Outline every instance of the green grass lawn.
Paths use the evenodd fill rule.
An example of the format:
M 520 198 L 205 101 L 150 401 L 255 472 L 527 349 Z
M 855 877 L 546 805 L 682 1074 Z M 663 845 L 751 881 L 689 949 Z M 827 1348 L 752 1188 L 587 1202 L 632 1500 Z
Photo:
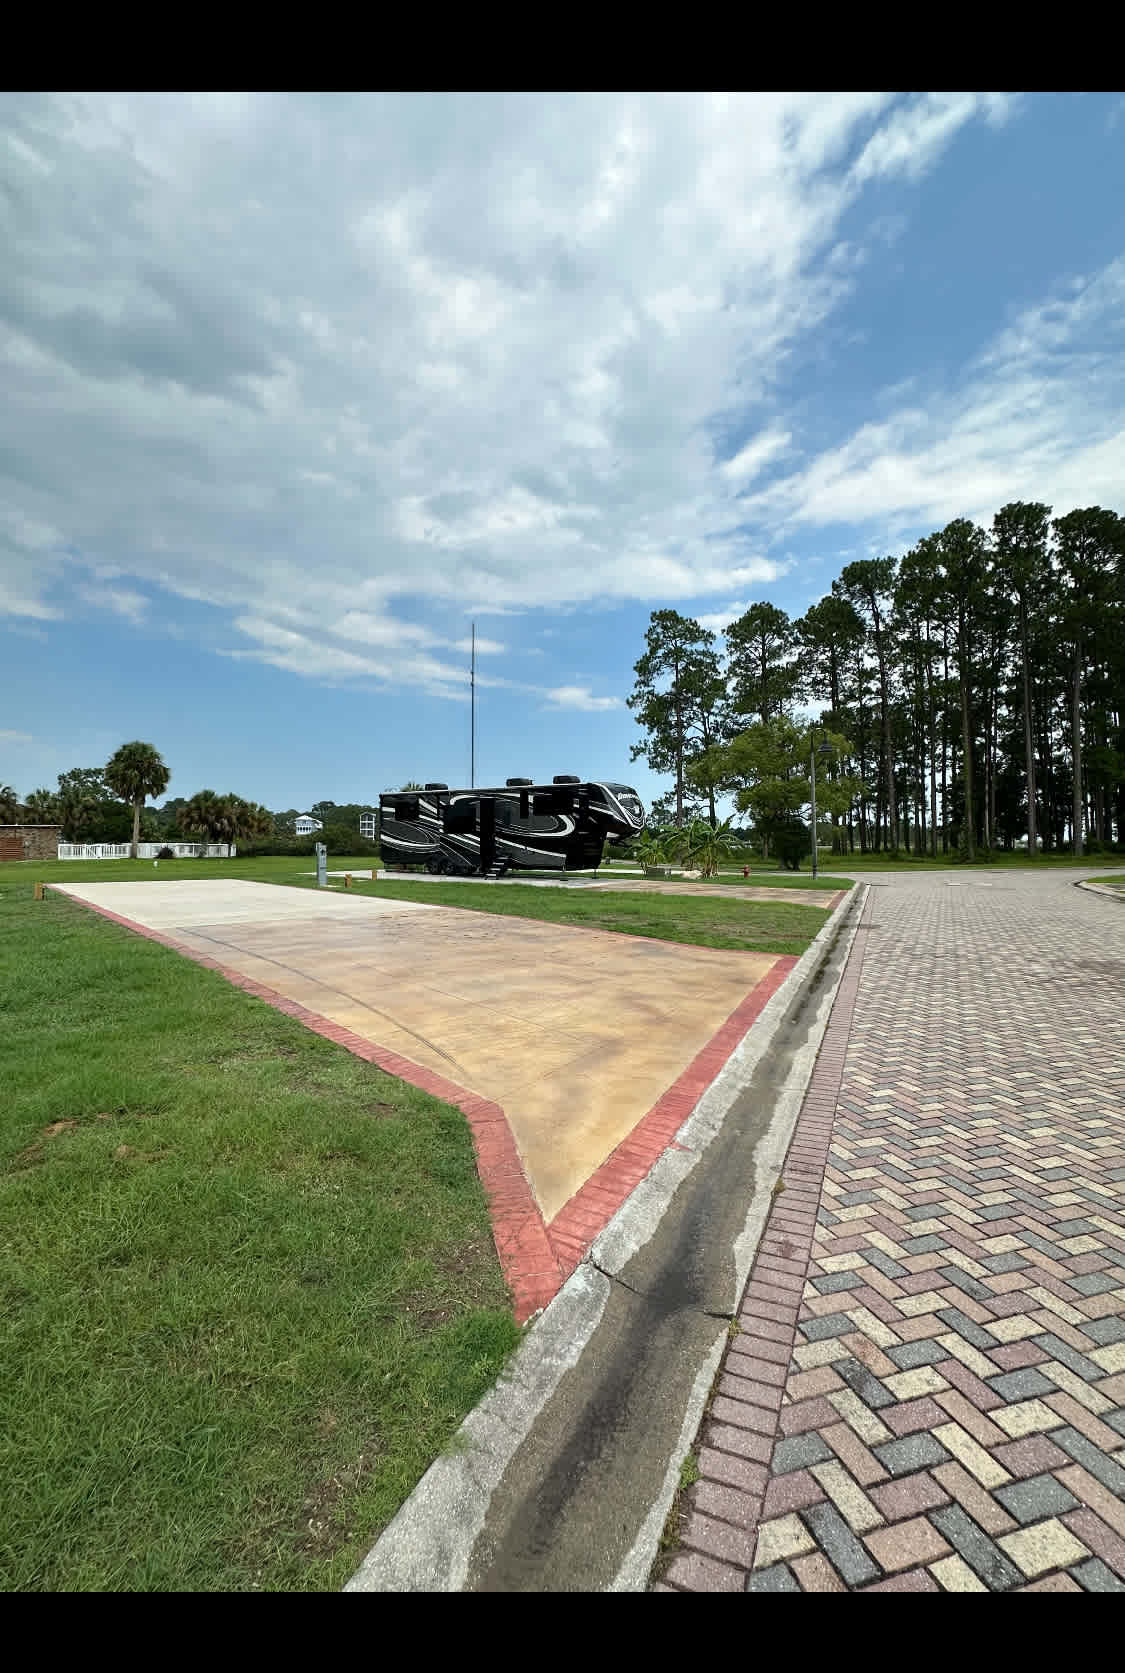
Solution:
M 56 883 L 98 881 L 172 881 L 189 878 L 231 878 L 288 883 L 298 881 L 303 874 L 315 873 L 315 858 L 304 856 L 245 858 L 236 856 L 232 859 L 178 860 L 154 862 L 150 860 L 32 861 L 6 862 L 0 866 L 0 888 L 13 884 L 29 886 L 34 880 Z M 379 863 L 377 857 L 333 856 L 328 861 L 330 869 L 368 869 Z
M 826 920 L 826 909 L 785 902 L 751 902 L 706 895 L 661 894 L 654 892 L 555 890 L 512 884 L 361 882 L 353 883 L 353 891 L 583 927 L 609 930 L 688 944 L 782 954 L 802 954 Z
M 1105 875 L 1099 875 L 1098 881 L 1118 889 L 1125 889 L 1125 873 Z
M 7 863 L 0 872 L 0 1458 L 0 1588 L 14 1590 L 288 1590 L 337 1588 L 498 1373 L 519 1337 L 495 1255 L 467 1124 L 459 1112 L 383 1074 L 178 956 L 53 895 L 34 903 L 34 882 L 235 877 L 315 888 L 307 856 L 225 861 Z M 358 891 L 726 948 L 800 954 L 824 922 L 825 911 L 791 903 L 460 884 L 359 884 Z M 331 869 L 367 869 L 370 858 L 332 856 Z M 807 886 L 808 878 L 774 876 L 781 887 Z
M 752 870 L 749 877 L 743 877 L 741 871 L 736 875 L 721 873 L 716 877 L 699 879 L 700 884 L 765 887 L 784 889 L 823 890 L 850 889 L 853 885 L 853 879 L 820 873 L 815 881 L 810 871 L 795 872 L 759 871 Z
M 56 896 L 31 901 L 34 877 L 231 875 L 216 862 L 4 866 L 0 872 L 0 1305 L 0 1587 L 8 1591 L 336 1589 L 497 1374 L 519 1337 L 496 1259 L 468 1127 L 461 1113 L 367 1065 L 197 966 Z M 236 862 L 237 875 L 277 877 L 288 861 Z
M 847 872 L 872 870 L 977 869 L 990 870 L 999 867 L 1014 867 L 1034 870 L 1041 869 L 1075 867 L 1090 869 L 1120 865 L 1120 855 L 1096 855 L 1077 858 L 1070 854 L 1043 854 L 1030 856 L 1026 853 L 999 851 L 989 862 L 979 862 L 975 868 L 958 864 L 954 856 L 904 856 L 897 859 L 877 853 L 832 856 L 832 863 Z

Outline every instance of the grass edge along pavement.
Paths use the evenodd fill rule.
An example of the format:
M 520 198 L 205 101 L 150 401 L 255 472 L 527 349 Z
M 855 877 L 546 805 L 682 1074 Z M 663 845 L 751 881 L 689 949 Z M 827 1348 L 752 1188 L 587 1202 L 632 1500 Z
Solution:
M 149 860 L 109 859 L 87 860 L 25 860 L 4 862 L 0 877 L 48 882 L 179 880 L 225 877 L 267 882 L 315 884 L 315 856 L 302 854 L 243 857 L 237 854 L 199 859 Z M 749 878 L 743 878 L 741 865 L 698 880 L 702 885 L 745 884 L 782 890 L 820 888 L 831 890 L 851 887 L 851 878 L 829 873 L 829 855 L 821 854 L 821 875 L 814 881 L 808 867 L 798 872 L 763 865 L 760 859 L 751 865 Z M 368 873 L 373 869 L 387 869 L 378 855 L 328 854 L 328 872 Z M 617 877 L 636 882 L 642 878 L 641 866 L 626 866 L 613 862 L 592 870 L 567 873 L 569 879 L 610 881 Z M 560 880 L 558 871 L 529 874 L 539 881 Z M 508 888 L 524 874 L 515 874 L 504 882 Z
M 1020 850 L 998 850 L 971 862 L 959 860 L 955 853 L 921 856 L 912 854 L 857 850 L 852 854 L 831 855 L 831 863 L 846 874 L 873 871 L 891 871 L 923 874 L 934 871 L 987 872 L 1003 869 L 1015 869 L 1031 872 L 1046 872 L 1076 868 L 1095 871 L 1120 865 L 1120 855 L 1099 853 L 1076 856 L 1070 852 L 1032 855 Z M 821 864 L 829 864 L 826 856 Z
M 711 895 L 662 894 L 657 891 L 553 890 L 515 884 L 498 887 L 490 883 L 408 883 L 354 879 L 349 892 L 519 917 L 577 928 L 591 928 L 696 946 L 800 957 L 826 920 L 830 909 L 787 902 L 727 900 Z M 302 887 L 316 887 L 315 878 L 301 878 Z M 842 881 L 841 888 L 851 890 L 851 881 Z M 342 880 L 328 886 L 343 890 Z
M 15 891 L 0 878 L 5 933 L 0 938 L 0 1076 L 6 1092 L 0 1150 L 0 1329 L 0 1465 L 7 1488 L 0 1534 L 0 1585 L 6 1590 L 159 1590 L 336 1589 L 486 1390 L 519 1338 L 501 1278 L 468 1127 L 461 1113 L 363 1063 L 201 969 L 53 894 L 35 903 L 25 880 Z

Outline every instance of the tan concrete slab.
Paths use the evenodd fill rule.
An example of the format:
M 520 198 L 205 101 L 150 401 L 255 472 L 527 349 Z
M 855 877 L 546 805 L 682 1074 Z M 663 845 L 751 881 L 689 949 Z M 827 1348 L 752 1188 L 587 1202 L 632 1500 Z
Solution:
M 440 906 L 221 879 L 67 885 L 67 893 L 168 936 L 368 1039 L 498 1103 L 505 1111 L 543 1215 L 549 1222 L 695 1058 L 777 960 L 768 955 L 707 949 Z
M 153 928 L 251 921 L 262 926 L 302 919 L 338 919 L 350 926 L 356 921 L 350 909 L 361 903 L 364 915 L 382 917 L 404 913 L 428 913 L 441 909 L 424 903 L 308 891 L 234 879 L 187 879 L 172 881 L 65 884 L 66 892 Z

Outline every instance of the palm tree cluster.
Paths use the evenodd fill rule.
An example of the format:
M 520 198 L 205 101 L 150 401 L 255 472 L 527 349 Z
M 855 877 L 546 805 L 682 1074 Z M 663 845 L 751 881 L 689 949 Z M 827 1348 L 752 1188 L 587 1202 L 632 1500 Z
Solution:
M 104 827 L 107 818 L 123 822 L 127 805 L 132 817 L 131 853 L 136 858 L 143 816 L 152 826 L 152 813 L 144 811 L 147 800 L 164 794 L 172 774 L 153 745 L 135 740 L 120 747 L 102 769 L 75 769 L 59 775 L 59 790 L 36 789 L 22 801 L 10 785 L 0 785 L 0 823 L 58 824 L 68 841 L 104 840 L 91 834 Z M 207 788 L 187 799 L 168 804 L 162 836 L 182 835 L 212 844 L 225 843 L 229 854 L 236 841 L 273 836 L 274 816 L 261 805 L 231 793 L 220 795 Z
M 272 835 L 274 827 L 274 816 L 260 804 L 248 801 L 233 793 L 219 794 L 208 788 L 195 793 L 180 809 L 179 820 L 182 828 L 196 834 L 208 843 L 225 843 L 229 854 L 236 841 Z
M 809 704 L 822 704 L 821 722 L 848 742 L 827 771 L 830 779 L 855 781 L 844 812 L 833 811 L 834 849 L 976 856 L 1027 838 L 1031 850 L 1087 852 L 1125 844 L 1125 517 L 1096 506 L 1054 517 L 1046 504 L 1018 502 L 1003 506 L 988 528 L 957 518 L 901 556 L 859 560 L 846 565 L 827 593 L 796 621 L 769 602 L 756 603 L 718 636 L 673 610 L 653 613 L 630 702 L 645 735 L 632 754 L 675 776 L 676 824 L 693 787 L 707 795 L 712 825 L 718 779 L 708 784 L 704 766 L 753 723 L 770 726 Z
M 695 817 L 682 826 L 648 827 L 634 847 L 636 856 L 644 866 L 676 865 L 686 868 L 698 868 L 706 877 L 715 875 L 721 863 L 743 848 L 744 840 L 733 828 L 731 819 L 713 825 L 707 818 Z

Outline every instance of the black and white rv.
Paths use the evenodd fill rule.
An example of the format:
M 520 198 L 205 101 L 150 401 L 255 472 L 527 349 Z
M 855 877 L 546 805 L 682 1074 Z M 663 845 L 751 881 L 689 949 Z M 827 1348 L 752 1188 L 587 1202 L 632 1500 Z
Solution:
M 559 775 L 549 785 L 518 778 L 507 779 L 504 788 L 453 789 L 433 781 L 417 791 L 388 792 L 380 796 L 380 848 L 387 865 L 424 865 L 429 872 L 498 877 L 511 870 L 578 870 L 598 867 L 606 838 L 620 839 L 640 834 L 646 814 L 635 789 L 618 783 L 580 781 L 577 777 Z

